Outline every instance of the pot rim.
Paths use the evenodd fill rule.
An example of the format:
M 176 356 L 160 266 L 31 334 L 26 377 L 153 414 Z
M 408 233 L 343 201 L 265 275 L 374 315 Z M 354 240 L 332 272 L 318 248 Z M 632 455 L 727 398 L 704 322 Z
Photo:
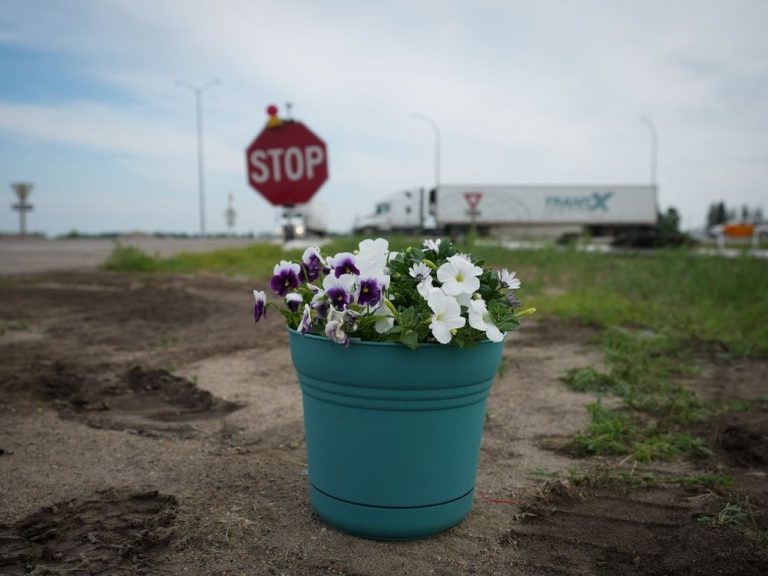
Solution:
M 350 338 L 349 345 L 364 346 L 373 346 L 396 347 L 411 350 L 408 347 L 398 342 L 380 342 L 366 341 L 359 338 Z M 306 338 L 333 343 L 331 339 L 325 336 L 310 334 L 301 334 L 296 330 L 286 326 L 287 331 L 302 338 Z M 450 349 L 461 350 L 455 346 L 451 346 L 451 344 L 429 343 L 419 343 L 418 348 Z M 505 338 L 500 342 L 493 342 L 487 339 L 475 342 L 475 346 L 486 345 L 505 344 L 507 333 L 503 333 Z

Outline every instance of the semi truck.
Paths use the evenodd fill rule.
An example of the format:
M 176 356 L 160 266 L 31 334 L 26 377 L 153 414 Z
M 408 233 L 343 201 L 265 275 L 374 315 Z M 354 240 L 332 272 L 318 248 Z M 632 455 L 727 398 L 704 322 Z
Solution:
M 276 218 L 275 236 L 286 240 L 314 238 L 323 238 L 328 233 L 326 204 L 315 200 L 309 203 L 299 204 L 282 208 Z
M 372 214 L 355 218 L 354 231 L 363 234 L 425 230 L 453 236 L 474 230 L 480 235 L 547 237 L 586 232 L 596 236 L 613 236 L 624 232 L 651 229 L 657 222 L 657 187 L 652 185 L 620 184 L 614 185 L 495 185 L 470 184 L 466 185 L 441 185 L 431 190 L 415 189 L 393 193 L 377 203 Z

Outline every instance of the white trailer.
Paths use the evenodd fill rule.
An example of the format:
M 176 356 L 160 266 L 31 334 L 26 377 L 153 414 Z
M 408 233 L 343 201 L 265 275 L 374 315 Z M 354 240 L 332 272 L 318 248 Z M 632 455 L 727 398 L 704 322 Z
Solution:
M 463 233 L 474 227 L 480 234 L 551 236 L 588 229 L 595 234 L 615 234 L 623 230 L 649 228 L 657 223 L 657 188 L 651 185 L 489 185 L 469 184 L 465 185 L 444 185 L 430 191 L 427 199 L 419 190 L 401 192 L 391 195 L 377 205 L 376 213 L 356 220 L 355 230 L 359 232 L 381 232 L 413 230 L 426 225 L 449 234 Z

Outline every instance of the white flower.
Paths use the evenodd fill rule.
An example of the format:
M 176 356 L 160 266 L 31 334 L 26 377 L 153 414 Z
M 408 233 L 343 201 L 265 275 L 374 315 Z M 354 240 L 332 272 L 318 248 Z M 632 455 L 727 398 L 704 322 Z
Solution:
M 394 325 L 394 317 L 392 312 L 386 305 L 382 304 L 373 312 L 374 316 L 381 316 L 383 317 L 376 320 L 375 327 L 376 332 L 380 334 L 385 333 L 392 329 Z
M 431 274 L 430 268 L 426 264 L 422 262 L 418 262 L 413 264 L 409 270 L 409 275 L 414 278 L 420 281 L 422 280 Z
M 470 326 L 480 331 L 485 332 L 488 339 L 494 342 L 501 342 L 504 336 L 494 322 L 487 308 L 486 303 L 481 299 L 476 300 L 472 300 L 469 305 L 469 322 Z
M 429 250 L 437 253 L 439 249 L 441 243 L 441 239 L 431 240 L 433 239 L 425 239 L 423 242 L 423 247 L 425 250 Z
M 507 269 L 503 269 L 497 272 L 502 288 L 518 289 L 521 285 L 521 282 L 519 278 L 516 278 L 516 272 L 514 271 L 510 273 Z
M 431 292 L 434 290 L 440 290 L 437 288 L 433 287 L 433 280 L 431 276 L 426 276 L 417 286 L 417 290 L 422 297 L 426 300 Z
M 447 295 L 441 290 L 434 290 L 429 294 L 428 301 L 429 308 L 435 313 L 431 316 L 430 330 L 437 341 L 443 344 L 449 343 L 453 336 L 451 330 L 462 328 L 466 323 L 466 319 L 461 316 L 461 309 L 456 299 L 451 296 Z
M 449 295 L 456 296 L 463 293 L 472 294 L 479 289 L 480 285 L 479 277 L 483 272 L 481 268 L 476 266 L 469 260 L 457 255 L 448 258 L 448 261 L 439 267 L 437 271 L 437 278 L 442 284 L 442 289 Z
M 388 248 L 388 241 L 382 238 L 379 238 L 375 240 L 367 239 L 360 242 L 357 257 L 358 268 L 362 271 L 371 271 L 377 273 L 385 268 L 387 262 Z
M 455 297 L 458 303 L 463 307 L 468 308 L 472 299 L 473 295 L 467 293 L 463 293 L 456 296 Z

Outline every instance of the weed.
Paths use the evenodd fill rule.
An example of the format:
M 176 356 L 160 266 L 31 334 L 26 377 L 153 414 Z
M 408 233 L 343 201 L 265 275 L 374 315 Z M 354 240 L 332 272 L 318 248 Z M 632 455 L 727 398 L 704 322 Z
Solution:
M 549 471 L 545 469 L 541 468 L 536 468 L 530 472 L 530 475 L 535 477 L 550 478 L 555 478 L 559 477 L 559 473 L 556 471 Z
M 32 328 L 29 323 L 25 321 L 0 321 L 0 335 L 4 334 L 11 331 L 28 331 Z
M 698 522 L 704 525 L 715 527 L 728 526 L 740 528 L 744 526 L 749 518 L 749 514 L 742 506 L 740 502 L 728 502 L 718 513 L 712 516 L 704 515 L 697 518 Z
M 578 456 L 593 455 L 629 455 L 639 462 L 646 462 L 654 460 L 670 460 L 679 455 L 687 455 L 698 458 L 709 458 L 712 454 L 701 439 L 696 438 L 688 433 L 665 429 L 654 422 L 646 422 L 629 414 L 604 407 L 600 401 L 586 405 L 592 418 L 586 430 L 577 434 L 570 443 L 570 447 Z
M 680 477 L 676 479 L 676 483 L 686 488 L 696 489 L 723 490 L 731 487 L 733 483 L 733 477 L 724 471 L 719 471 L 715 472 L 709 472 Z
M 128 246 L 124 246 L 120 243 L 116 242 L 111 254 L 107 260 L 103 263 L 103 268 L 114 271 L 133 272 L 148 272 L 158 270 L 160 267 L 159 259 L 149 255 L 136 247 Z

